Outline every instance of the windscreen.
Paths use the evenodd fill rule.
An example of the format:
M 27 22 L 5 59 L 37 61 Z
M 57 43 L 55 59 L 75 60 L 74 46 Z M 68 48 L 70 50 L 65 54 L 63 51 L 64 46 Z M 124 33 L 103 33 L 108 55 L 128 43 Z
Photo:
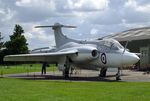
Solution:
M 103 41 L 103 45 L 108 47 L 113 50 L 116 50 L 123 49 L 123 46 L 117 41 L 113 39 L 106 39 Z

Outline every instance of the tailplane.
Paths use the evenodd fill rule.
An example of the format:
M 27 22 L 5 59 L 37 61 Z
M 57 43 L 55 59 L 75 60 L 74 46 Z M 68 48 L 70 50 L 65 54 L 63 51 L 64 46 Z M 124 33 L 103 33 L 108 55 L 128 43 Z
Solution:
M 52 28 L 54 31 L 56 46 L 58 48 L 64 44 L 70 42 L 74 41 L 72 42 L 76 41 L 75 40 L 67 38 L 65 35 L 63 35 L 61 28 L 76 28 L 76 26 L 72 26 L 64 25 L 57 23 L 53 24 L 55 25 L 45 26 L 37 26 L 34 28 L 43 28 L 52 27 Z

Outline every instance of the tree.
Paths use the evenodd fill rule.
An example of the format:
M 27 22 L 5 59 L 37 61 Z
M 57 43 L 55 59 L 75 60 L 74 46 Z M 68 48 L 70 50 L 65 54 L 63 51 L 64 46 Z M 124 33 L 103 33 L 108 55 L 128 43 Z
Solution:
M 6 51 L 7 49 L 7 54 L 21 54 L 28 53 L 28 48 L 27 44 L 28 46 L 26 38 L 25 39 L 24 35 L 22 35 L 24 32 L 23 28 L 19 25 L 16 24 L 14 30 L 13 35 L 10 35 L 10 41 L 8 41 L 5 43 Z

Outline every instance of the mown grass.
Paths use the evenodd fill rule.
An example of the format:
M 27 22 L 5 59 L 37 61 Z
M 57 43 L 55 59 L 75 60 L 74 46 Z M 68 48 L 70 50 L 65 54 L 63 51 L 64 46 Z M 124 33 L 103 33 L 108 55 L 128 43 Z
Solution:
M 0 81 L 0 101 L 149 101 L 150 99 L 150 83 L 140 83 L 136 82 L 132 83 L 120 82 L 81 82 L 61 81 L 41 80 L 28 80 L 9 78 L 1 78 Z
M 0 73 L 1 75 L 6 74 L 22 73 L 33 72 L 40 72 L 41 70 L 42 64 L 19 64 L 21 65 L 16 65 L 6 66 L 8 65 L 2 66 L 1 64 L 0 69 Z M 55 65 L 50 65 L 50 67 L 47 67 L 47 71 L 56 71 L 57 69 Z
M 10 78 L 0 78 L 0 101 L 150 101 L 150 83 L 146 82 L 142 83 L 134 82 L 130 83 L 128 82 L 79 82 L 63 81 L 59 81 L 43 80 L 29 80 Z M 0 71 L 1 71 L 5 74 L 22 73 L 26 72 L 30 72 L 41 71 L 41 64 L 32 64 L 32 66 L 29 65 L 31 64 L 22 64 L 24 65 L 5 66 L 1 66 Z M 56 65 L 52 65 L 46 69 L 48 70 L 46 71 L 53 71 L 57 70 L 55 66 Z

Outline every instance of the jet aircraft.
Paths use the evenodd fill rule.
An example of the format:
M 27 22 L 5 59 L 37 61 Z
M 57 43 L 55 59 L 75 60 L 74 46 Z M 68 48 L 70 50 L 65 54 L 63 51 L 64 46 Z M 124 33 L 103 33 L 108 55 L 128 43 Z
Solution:
M 8 55 L 4 57 L 4 61 L 13 61 L 35 62 L 44 62 L 53 63 L 57 64 L 58 68 L 58 69 L 62 71 L 64 77 L 67 78 L 69 77 L 69 72 L 70 68 L 75 67 L 77 67 L 83 69 L 96 70 L 100 70 L 100 72 L 99 76 L 101 77 L 105 77 L 106 75 L 107 68 L 111 67 L 118 68 L 118 71 L 116 75 L 116 80 L 120 80 L 120 68 L 123 66 L 132 65 L 138 62 L 139 61 L 139 57 L 134 53 L 132 53 L 126 50 L 117 40 L 104 38 L 105 39 L 90 41 L 83 41 L 71 39 L 67 37 L 62 33 L 61 28 L 76 28 L 76 26 L 71 26 L 63 25 L 59 23 L 55 23 L 54 25 L 48 26 L 37 26 L 34 28 L 44 28 L 51 27 L 54 31 L 55 40 L 56 44 L 56 48 L 54 51 L 38 53 L 24 54 L 12 55 Z

